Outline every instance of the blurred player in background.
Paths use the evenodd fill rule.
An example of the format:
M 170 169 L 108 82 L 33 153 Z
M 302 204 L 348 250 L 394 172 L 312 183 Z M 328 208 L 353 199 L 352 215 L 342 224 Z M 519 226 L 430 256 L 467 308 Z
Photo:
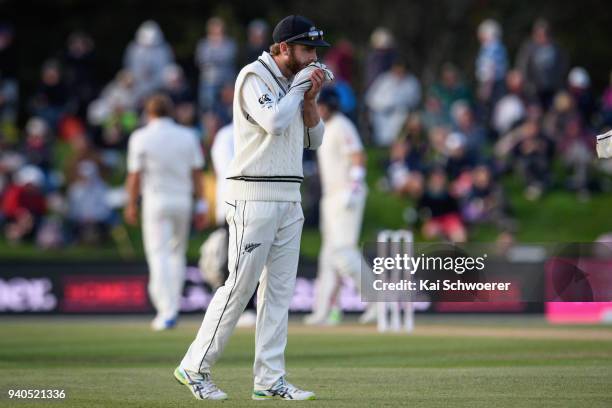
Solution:
M 229 233 L 225 215 L 231 206 L 224 199 L 227 188 L 227 182 L 226 178 L 232 160 L 234 156 L 233 123 L 229 123 L 220 129 L 215 136 L 211 149 L 211 158 L 215 173 L 216 184 L 215 221 L 217 228 L 202 245 L 200 252 L 199 266 L 204 280 L 214 291 L 222 286 L 228 276 L 227 259 Z M 254 327 L 256 320 L 254 301 L 254 295 L 237 323 L 236 327 Z
M 142 224 L 144 245 L 150 274 L 149 285 L 149 295 L 157 313 L 151 324 L 153 330 L 159 331 L 172 328 L 176 325 L 185 273 L 187 243 L 193 206 L 193 193 L 197 197 L 194 220 L 197 228 L 202 229 L 206 223 L 207 204 L 203 197 L 202 167 L 204 163 L 200 144 L 192 131 L 175 123 L 171 118 L 173 107 L 169 98 L 164 95 L 154 95 L 147 100 L 145 108 L 148 122 L 145 127 L 137 130 L 130 136 L 127 161 L 128 171 L 126 186 L 128 200 L 124 213 L 126 222 L 135 226 L 138 216 L 138 198 L 142 192 Z
M 316 295 L 312 314 L 305 317 L 305 323 L 314 325 L 337 324 L 341 318 L 340 308 L 334 306 L 341 278 L 346 277 L 352 278 L 358 288 L 361 289 L 361 269 L 366 265 L 358 247 L 360 233 L 367 192 L 365 163 L 366 157 L 358 132 L 352 122 L 339 111 L 339 95 L 334 88 L 329 87 L 322 90 L 318 99 L 319 114 L 325 123 L 325 133 L 322 145 L 317 151 L 319 169 L 321 177 L 322 193 L 320 208 L 320 228 L 322 235 L 322 246 L 319 259 Z M 373 321 L 376 316 L 376 309 L 372 303 L 360 318 L 360 322 L 367 323 Z

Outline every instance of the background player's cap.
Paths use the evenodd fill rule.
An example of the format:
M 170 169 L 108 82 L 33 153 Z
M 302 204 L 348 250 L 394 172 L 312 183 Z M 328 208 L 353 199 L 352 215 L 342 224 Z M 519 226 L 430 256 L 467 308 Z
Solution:
M 328 47 L 331 45 L 323 40 L 323 31 L 316 28 L 314 23 L 310 20 L 302 16 L 296 15 L 291 15 L 282 19 L 275 27 L 273 33 L 273 39 L 275 43 L 285 42 L 289 43 L 300 44 L 318 47 Z
M 328 86 L 323 88 L 319 94 L 317 102 L 321 104 L 327 105 L 332 111 L 337 111 L 340 105 L 339 96 L 337 91 L 334 87 Z

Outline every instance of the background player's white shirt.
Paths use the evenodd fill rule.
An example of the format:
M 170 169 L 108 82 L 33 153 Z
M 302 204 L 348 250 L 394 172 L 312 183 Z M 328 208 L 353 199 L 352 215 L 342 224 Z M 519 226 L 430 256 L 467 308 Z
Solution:
M 233 124 L 231 123 L 218 130 L 211 148 L 211 157 L 215 172 L 216 178 L 216 212 L 215 216 L 217 225 L 224 225 L 227 206 L 224 200 L 225 192 L 227 189 L 227 181 L 226 179 L 231 162 L 234 156 L 234 145 Z
M 144 127 L 137 130 L 130 137 L 128 148 L 128 172 L 141 172 L 142 193 L 145 198 L 153 196 L 161 198 L 186 198 L 190 199 L 193 191 L 192 170 L 202 168 L 204 161 L 200 144 L 193 132 L 189 129 L 175 123 L 171 118 L 159 118 L 151 121 Z
M 354 125 L 346 116 L 337 111 L 330 119 L 325 122 L 325 131 L 322 144 L 317 151 L 319 169 L 321 174 L 322 190 L 324 195 L 332 194 L 346 191 L 351 189 L 351 181 L 349 175 L 350 169 L 352 164 L 351 159 L 351 154 L 362 151 L 363 146 L 358 133 Z

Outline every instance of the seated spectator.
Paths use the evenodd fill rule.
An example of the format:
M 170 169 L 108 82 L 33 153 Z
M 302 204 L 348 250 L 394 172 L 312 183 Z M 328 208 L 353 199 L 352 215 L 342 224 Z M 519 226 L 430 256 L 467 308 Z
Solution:
M 472 97 L 469 89 L 461 79 L 458 69 L 452 63 L 445 63 L 442 68 L 440 76 L 440 80 L 433 85 L 430 91 L 430 94 L 438 98 L 442 104 L 445 116 L 450 117 L 451 107 L 456 101 L 466 101 L 468 104 L 472 102 Z
M 427 129 L 431 129 L 435 127 L 445 126 L 450 126 L 451 122 L 450 117 L 450 113 L 447 114 L 444 109 L 441 100 L 436 96 L 430 93 L 426 98 L 425 102 L 424 111 L 422 115 L 423 121 Z
M 601 101 L 601 108 L 603 123 L 604 127 L 612 127 L 612 70 L 609 75 L 609 81 L 608 86 L 605 90 L 602 96 Z
M 568 92 L 572 97 L 577 110 L 581 117 L 583 124 L 591 123 L 593 115 L 596 110 L 596 104 L 590 88 L 591 85 L 589 73 L 582 67 L 573 67 L 568 76 Z
M 558 146 L 562 162 L 571 172 L 566 184 L 569 189 L 577 192 L 579 199 L 584 200 L 588 199 L 589 195 L 589 190 L 588 186 L 589 180 L 589 171 L 595 157 L 594 153 L 595 149 L 594 143 L 595 139 L 582 125 L 579 117 L 577 117 L 567 123 Z
M 417 78 L 409 72 L 404 62 L 397 60 L 393 65 L 390 71 L 380 75 L 374 82 L 368 90 L 365 97 L 365 102 L 369 110 L 374 136 L 375 143 L 379 146 L 389 146 L 396 138 L 409 113 L 417 108 L 421 97 L 421 87 Z
M 71 230 L 77 242 L 88 244 L 98 244 L 102 242 L 107 238 L 109 225 L 111 214 L 111 210 L 107 202 L 108 187 L 104 181 L 99 176 L 97 165 L 93 162 L 85 159 L 78 164 L 77 175 L 77 179 L 69 185 L 67 194 L 68 202 L 68 220 L 71 226 Z
M 458 200 L 449 193 L 447 180 L 447 176 L 442 168 L 434 168 L 430 173 L 424 190 L 418 202 L 418 207 L 421 213 L 423 213 L 425 221 L 422 228 L 422 233 L 426 239 L 431 239 L 440 238 L 447 239 L 453 242 L 465 242 L 467 238 L 467 233 L 460 216 Z
M 427 150 L 427 135 L 424 128 L 419 114 L 411 113 L 408 118 L 405 125 L 398 138 L 391 147 L 390 164 L 388 171 L 392 189 L 396 192 L 401 194 L 404 193 L 413 194 L 417 185 L 421 179 L 421 174 L 425 166 L 425 161 Z
M 514 230 L 514 222 L 509 215 L 509 204 L 500 185 L 494 181 L 490 167 L 485 164 L 479 164 L 471 171 L 471 186 L 462 204 L 462 214 L 463 218 L 466 222 L 474 224 L 485 223 L 492 223 L 501 230 L 506 232 Z
M 477 122 L 473 112 L 469 105 L 464 101 L 456 101 L 451 108 L 452 117 L 456 130 L 465 136 L 466 149 L 470 155 L 479 155 L 483 153 L 483 148 L 486 142 L 486 134 L 484 128 Z
M 2 201 L 2 209 L 5 219 L 5 235 L 8 241 L 15 243 L 26 241 L 33 242 L 41 225 L 42 220 L 47 211 L 47 203 L 42 188 L 44 181 L 44 176 L 41 170 L 35 166 L 27 165 L 16 172 L 14 176 L 14 183 L 8 186 Z
M 548 138 L 542 133 L 539 121 L 529 120 L 524 124 L 510 132 L 497 142 L 495 149 L 496 155 L 501 158 L 511 159 L 512 165 L 526 185 L 525 192 L 525 197 L 529 200 L 535 200 L 539 199 L 549 183 L 552 151 L 552 144 Z
M 455 197 L 463 197 L 467 192 L 471 185 L 471 171 L 478 160 L 478 156 L 468 149 L 466 137 L 462 133 L 456 132 L 452 132 L 447 137 L 445 142 L 446 146 L 447 156 L 445 167 L 446 173 L 452 182 L 450 190 Z
M 556 144 L 560 143 L 564 132 L 568 123 L 580 117 L 575 105 L 575 101 L 567 91 L 562 91 L 556 94 L 551 108 L 545 115 L 543 124 L 543 128 L 546 135 Z
M 52 153 L 50 140 L 50 131 L 46 121 L 39 117 L 33 117 L 28 120 L 25 129 L 25 138 L 22 152 L 28 163 L 33 165 L 40 169 L 47 175 L 51 170 Z
M 503 135 L 524 120 L 526 116 L 525 96 L 523 90 L 523 78 L 521 73 L 517 70 L 510 70 L 506 77 L 506 86 L 508 93 L 501 98 L 497 103 L 494 108 L 492 119 L 492 127 L 498 137 Z
M 180 65 L 172 64 L 164 68 L 163 77 L 163 84 L 161 90 L 169 96 L 175 106 L 185 103 L 189 103 L 191 104 L 195 103 L 195 97 L 185 77 L 183 70 Z
M 17 133 L 17 120 L 19 96 L 18 82 L 14 79 L 5 77 L 0 70 L 0 137 L 8 137 L 14 139 Z

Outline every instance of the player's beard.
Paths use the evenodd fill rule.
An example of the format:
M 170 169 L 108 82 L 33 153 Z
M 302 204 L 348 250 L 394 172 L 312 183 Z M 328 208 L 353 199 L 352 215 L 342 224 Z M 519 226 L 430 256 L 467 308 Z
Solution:
M 304 68 L 307 64 L 303 64 L 296 58 L 292 48 L 290 47 L 289 46 L 288 53 L 288 57 L 289 57 L 287 62 L 286 65 L 288 69 L 292 74 L 292 75 L 296 75 L 300 70 Z

